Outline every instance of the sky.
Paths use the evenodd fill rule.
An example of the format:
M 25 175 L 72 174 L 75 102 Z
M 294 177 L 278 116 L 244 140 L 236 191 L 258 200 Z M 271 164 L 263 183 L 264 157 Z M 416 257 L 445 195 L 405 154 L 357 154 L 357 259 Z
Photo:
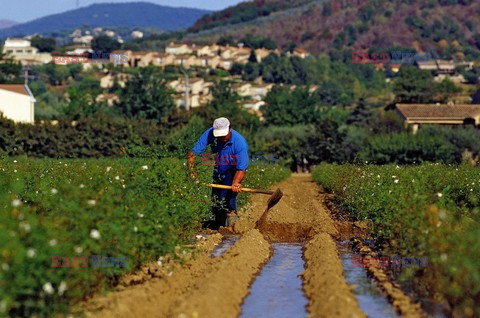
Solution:
M 13 20 L 17 22 L 25 22 L 48 15 L 62 12 L 76 8 L 76 2 L 78 1 L 81 7 L 96 3 L 115 3 L 140 1 L 140 0 L 15 0 L 11 1 L 7 0 L 1 0 L 0 19 L 4 19 Z M 177 7 L 187 7 L 214 10 L 219 10 L 243 1 L 241 0 L 141 0 L 147 2 L 151 2 L 156 4 Z

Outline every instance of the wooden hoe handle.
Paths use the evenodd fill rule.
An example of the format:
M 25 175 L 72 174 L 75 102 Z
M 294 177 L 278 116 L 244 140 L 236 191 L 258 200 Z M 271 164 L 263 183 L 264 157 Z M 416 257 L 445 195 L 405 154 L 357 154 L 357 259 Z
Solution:
M 242 187 L 242 191 L 247 192 L 255 193 L 259 193 L 271 195 L 275 192 L 274 191 L 262 190 L 254 189 L 250 188 L 246 188 Z M 207 187 L 214 188 L 231 190 L 233 186 L 214 184 L 205 184 Z

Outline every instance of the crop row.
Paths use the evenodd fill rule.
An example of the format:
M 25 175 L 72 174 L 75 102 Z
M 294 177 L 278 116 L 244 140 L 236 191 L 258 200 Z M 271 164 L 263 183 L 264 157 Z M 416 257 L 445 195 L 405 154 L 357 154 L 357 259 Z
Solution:
M 448 166 L 436 164 L 427 164 L 401 167 L 393 165 L 381 166 L 367 165 L 363 166 L 322 164 L 316 167 L 312 176 L 326 191 L 334 194 L 338 204 L 356 220 L 370 220 L 372 234 L 383 246 L 383 253 L 419 257 L 428 257 L 428 267 L 419 269 L 407 269 L 400 278 L 407 279 L 416 276 L 421 283 L 416 290 L 428 292 L 436 298 L 445 300 L 456 311 L 465 316 L 480 315 L 480 265 L 479 261 L 480 241 L 480 169 L 468 166 Z
M 189 240 L 200 227 L 200 222 L 209 216 L 210 190 L 190 181 L 184 161 L 173 159 L 129 159 L 67 160 L 10 158 L 0 160 L 0 316 L 51 316 L 55 313 L 66 313 L 72 303 L 96 292 L 112 287 L 122 275 L 138 268 L 144 263 L 154 261 L 161 255 L 168 253 L 175 254 L 176 248 Z M 288 176 L 288 171 L 278 166 L 252 166 L 249 170 L 245 184 L 252 187 L 265 187 Z M 211 167 L 200 165 L 198 169 L 199 178 L 204 181 L 210 180 Z

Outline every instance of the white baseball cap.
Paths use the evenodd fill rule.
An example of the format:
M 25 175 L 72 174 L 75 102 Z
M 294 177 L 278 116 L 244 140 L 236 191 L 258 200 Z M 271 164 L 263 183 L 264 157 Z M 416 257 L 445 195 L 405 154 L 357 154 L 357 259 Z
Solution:
M 230 123 L 228 119 L 224 117 L 222 117 L 216 119 L 213 124 L 213 133 L 214 137 L 222 137 L 228 135 L 229 131 Z

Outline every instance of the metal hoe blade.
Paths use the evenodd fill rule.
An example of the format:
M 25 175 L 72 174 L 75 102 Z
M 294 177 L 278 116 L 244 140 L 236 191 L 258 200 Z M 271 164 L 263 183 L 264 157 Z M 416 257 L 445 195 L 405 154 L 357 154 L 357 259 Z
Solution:
M 271 209 L 274 206 L 280 201 L 283 196 L 283 193 L 278 187 L 274 192 L 269 198 L 267 204 L 267 210 Z

